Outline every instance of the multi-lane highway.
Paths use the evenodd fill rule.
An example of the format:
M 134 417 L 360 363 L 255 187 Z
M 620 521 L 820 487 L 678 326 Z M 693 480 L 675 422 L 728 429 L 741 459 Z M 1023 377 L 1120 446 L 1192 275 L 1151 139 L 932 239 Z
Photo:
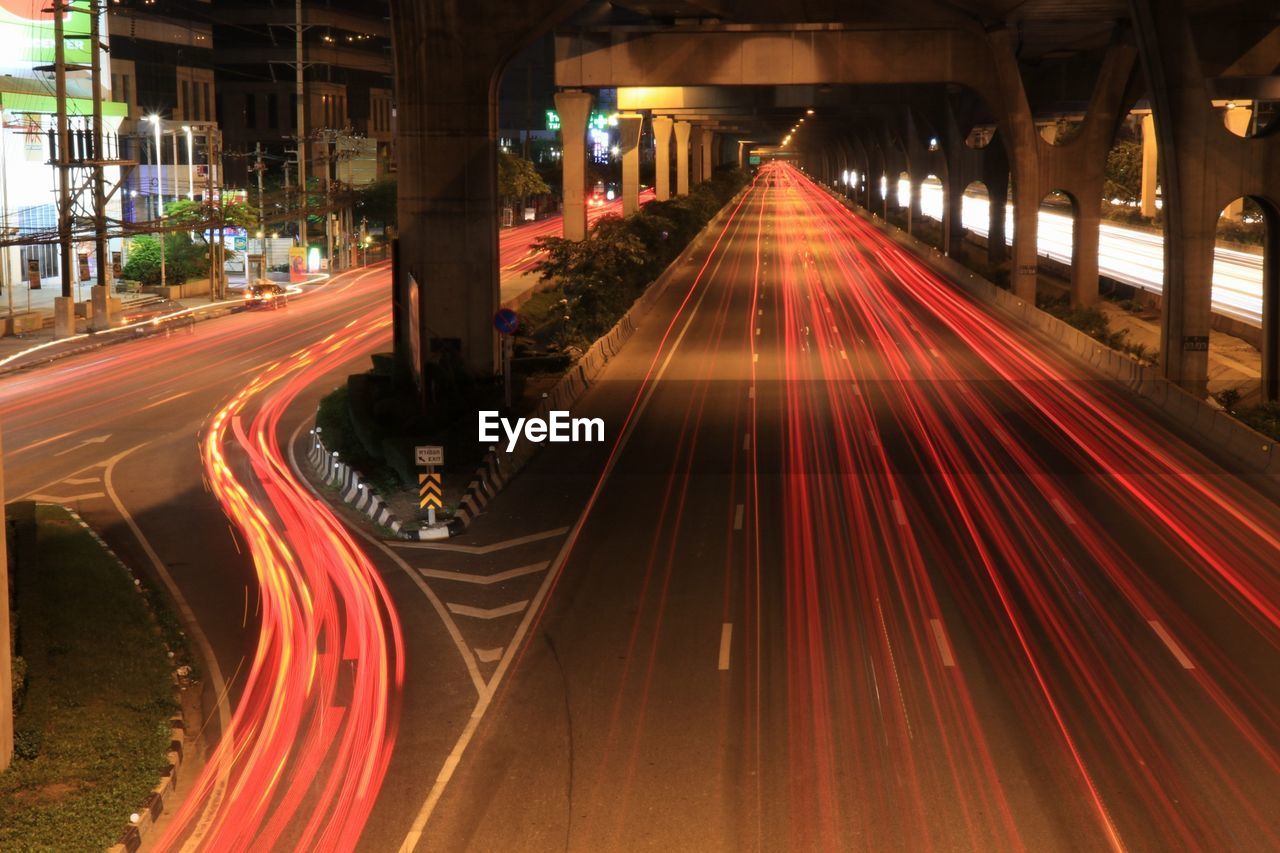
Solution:
M 401 849 L 1241 849 L 1280 847 L 1273 792 L 1280 783 L 1280 578 L 1280 508 L 1091 373 L 972 305 L 792 168 L 773 165 L 722 215 L 573 414 L 606 418 L 606 444 L 547 447 L 458 541 L 387 544 L 353 530 L 307 486 L 294 464 L 319 396 L 388 342 L 387 268 L 348 273 L 279 311 L 250 312 L 62 361 L 0 382 L 8 494 L 70 503 L 178 599 L 203 667 L 210 752 L 162 839 L 206 848 Z
M 534 553 L 480 557 L 466 569 L 511 575 L 535 558 L 541 573 L 493 585 L 485 605 L 507 616 L 516 650 L 491 671 L 480 723 L 460 737 L 407 846 L 435 850 L 556 849 L 579 850 L 1271 849 L 1280 846 L 1280 655 L 1280 509 L 1111 386 L 1041 342 L 987 315 L 793 169 L 769 166 L 719 226 L 718 240 L 692 258 L 574 414 L 605 417 L 612 442 L 602 450 L 548 447 L 471 531 L 477 541 L 578 524 Z M 448 578 L 443 553 L 423 572 Z
M 1105 222 L 1100 225 L 1099 246 L 1099 269 L 1102 275 L 1156 294 L 1162 291 L 1164 266 L 1163 237 L 1158 233 Z M 1216 251 L 1212 295 L 1213 311 L 1256 326 L 1261 326 L 1263 290 L 1262 254 L 1219 247 Z M 1042 209 L 1039 215 L 1037 240 L 1040 255 L 1070 266 L 1073 250 L 1073 219 L 1067 215 Z M 962 221 L 964 229 L 986 238 L 989 226 L 989 202 L 984 196 L 966 195 L 962 202 Z M 921 208 L 925 216 L 941 222 L 944 200 L 942 185 L 935 181 L 927 181 L 922 184 Z M 1006 239 L 1011 242 L 1014 229 L 1013 207 L 1009 205 L 1006 221 Z M 909 197 L 909 184 L 902 182 L 898 188 L 900 204 L 906 204 Z

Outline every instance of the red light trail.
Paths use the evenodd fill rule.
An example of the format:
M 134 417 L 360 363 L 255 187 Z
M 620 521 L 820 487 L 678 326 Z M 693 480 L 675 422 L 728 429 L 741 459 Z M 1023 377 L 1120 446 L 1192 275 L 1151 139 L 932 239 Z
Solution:
M 264 371 L 214 414 L 200 447 L 210 488 L 248 543 L 260 581 L 261 635 L 231 724 L 159 845 L 171 849 L 190 836 L 202 850 L 262 849 L 339 850 L 353 848 L 372 808 L 394 745 L 399 692 L 403 681 L 404 650 L 398 618 L 377 571 L 334 513 L 293 472 L 279 437 L 281 418 L 294 400 L 316 381 L 384 342 L 390 321 L 379 308 Z

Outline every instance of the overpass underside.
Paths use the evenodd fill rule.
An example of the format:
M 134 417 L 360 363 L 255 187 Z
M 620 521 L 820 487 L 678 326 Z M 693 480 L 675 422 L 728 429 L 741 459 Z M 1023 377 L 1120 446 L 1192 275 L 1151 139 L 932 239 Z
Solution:
M 480 0 L 448 11 L 405 0 L 393 0 L 399 96 L 401 245 L 396 279 L 397 349 L 418 373 L 443 352 L 456 352 L 475 372 L 493 372 L 496 344 L 489 320 L 497 306 L 496 83 L 506 61 L 523 45 L 554 27 L 557 98 L 563 133 L 565 237 L 585 237 L 585 140 L 594 92 L 617 89 L 626 209 L 635 210 L 640 152 L 652 145 L 658 199 L 685 192 L 724 162 L 748 166 L 752 157 L 795 156 L 818 178 L 841 186 L 869 210 L 887 216 L 897 196 L 880 188 L 905 173 L 912 188 L 905 215 L 913 231 L 921 220 L 920 185 L 931 174 L 945 187 L 941 248 L 958 255 L 964 236 L 960 213 L 965 187 L 979 180 L 990 195 L 989 260 L 1010 265 L 1010 286 L 1024 301 L 1036 299 L 1038 215 L 1043 198 L 1056 190 L 1070 198 L 1074 220 L 1070 299 L 1085 307 L 1099 298 L 1098 245 L 1108 157 L 1121 124 L 1136 106 L 1148 111 L 1162 199 L 1164 270 L 1160 363 L 1166 377 L 1199 394 L 1206 393 L 1215 239 L 1220 213 L 1241 196 L 1256 200 L 1269 220 L 1264 258 L 1261 348 L 1263 398 L 1280 398 L 1280 131 L 1237 136 L 1223 122 L 1223 102 L 1248 101 L 1257 112 L 1280 103 L 1280 19 L 1263 4 L 1174 0 L 1119 0 L 1069 7 L 1046 0 L 876 3 L 806 3 L 804 19 L 787 4 L 734 0 L 711 2 L 529 2 L 517 12 L 497 0 Z M 1005 248 L 1004 202 L 1012 203 L 1013 246 Z M 1052 139 L 1058 127 L 1070 127 L 1069 139 Z

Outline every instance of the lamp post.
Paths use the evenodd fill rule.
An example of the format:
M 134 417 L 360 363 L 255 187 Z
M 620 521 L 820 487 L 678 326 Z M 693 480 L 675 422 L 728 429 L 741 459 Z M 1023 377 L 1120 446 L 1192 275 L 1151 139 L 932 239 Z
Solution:
M 160 225 L 158 236 L 160 247 L 160 261 L 161 287 L 166 287 L 166 258 L 165 235 L 163 227 L 164 213 L 163 208 L 164 202 L 162 156 L 162 134 L 161 117 L 155 113 L 146 118 L 153 124 L 156 155 L 157 181 L 157 188 L 159 204 L 159 218 Z
M 189 190 L 188 194 L 189 200 L 194 201 L 194 156 L 193 131 L 190 125 L 184 125 L 182 129 L 186 135 L 188 163 Z
M 159 202 L 159 214 L 163 215 L 164 196 L 163 187 L 162 142 L 162 121 L 159 115 L 153 114 L 146 119 L 153 124 L 156 155 L 157 183 L 157 191 Z

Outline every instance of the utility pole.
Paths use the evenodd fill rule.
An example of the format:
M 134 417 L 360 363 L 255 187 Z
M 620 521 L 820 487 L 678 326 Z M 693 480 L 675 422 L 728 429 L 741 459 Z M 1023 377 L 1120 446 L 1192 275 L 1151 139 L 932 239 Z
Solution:
M 104 144 L 102 98 L 101 36 L 100 27 L 101 5 L 94 0 L 90 4 L 91 95 L 92 101 L 92 147 L 94 203 L 95 251 L 97 262 L 97 285 L 107 289 L 103 292 L 109 294 L 110 274 L 110 265 L 107 248 L 105 171 L 104 164 L 107 159 Z
M 302 0 L 295 0 L 295 49 L 297 146 L 298 169 L 298 183 L 301 200 L 301 214 L 298 221 L 299 245 L 305 249 L 307 243 L 307 181 L 306 177 L 307 153 L 306 106 L 304 80 L 303 23 Z
M 67 9 L 67 0 L 53 0 L 55 57 L 56 137 L 56 166 L 58 173 L 58 223 L 61 293 L 64 299 L 72 299 L 72 208 L 70 188 L 69 141 L 67 106 L 67 93 L 64 20 Z
M 323 187 L 325 195 L 324 213 L 325 221 L 326 256 L 328 260 L 330 272 L 334 272 L 337 268 L 334 253 L 332 181 L 331 175 L 333 168 L 335 132 L 326 128 L 323 142 L 324 146 L 324 166 Z
M 212 218 L 207 223 L 208 232 L 210 300 L 214 302 L 219 296 L 218 256 Z M 214 131 L 212 127 L 206 127 L 206 151 L 208 164 L 206 174 L 206 192 L 205 201 L 206 209 L 212 210 L 211 206 L 214 204 Z

